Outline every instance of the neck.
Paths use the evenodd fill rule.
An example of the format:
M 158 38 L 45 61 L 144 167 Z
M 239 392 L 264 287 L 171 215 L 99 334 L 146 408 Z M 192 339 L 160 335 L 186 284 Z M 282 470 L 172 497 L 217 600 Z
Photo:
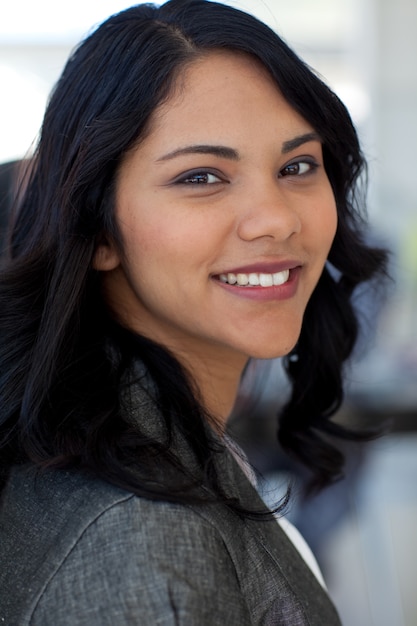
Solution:
M 187 355 L 178 355 L 178 357 L 191 374 L 199 392 L 201 401 L 206 409 L 215 419 L 221 432 L 225 430 L 226 424 L 234 406 L 239 388 L 241 378 L 247 359 L 240 356 L 227 359 L 212 358 L 206 355 L 200 355 L 187 353 Z

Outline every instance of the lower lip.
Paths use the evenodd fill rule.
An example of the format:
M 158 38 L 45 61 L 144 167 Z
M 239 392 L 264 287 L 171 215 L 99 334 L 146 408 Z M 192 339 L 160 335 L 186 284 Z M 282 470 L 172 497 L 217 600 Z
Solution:
M 289 279 L 284 284 L 269 287 L 253 286 L 243 287 L 236 284 L 234 285 L 224 283 L 217 279 L 215 279 L 217 284 L 232 295 L 252 300 L 261 301 L 270 301 L 285 300 L 293 297 L 296 293 L 300 275 L 301 267 L 298 267 L 290 270 Z

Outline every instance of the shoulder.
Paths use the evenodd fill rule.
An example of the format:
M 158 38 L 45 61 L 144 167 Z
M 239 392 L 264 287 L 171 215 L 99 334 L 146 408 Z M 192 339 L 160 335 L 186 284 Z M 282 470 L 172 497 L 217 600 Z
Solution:
M 22 592 L 19 605 L 25 605 L 32 624 L 80 624 L 163 624 L 186 623 L 219 624 L 237 612 L 245 625 L 246 611 L 232 561 L 216 527 L 192 509 L 183 505 L 145 500 L 108 484 L 69 473 L 52 472 L 37 480 L 21 473 L 20 480 L 14 477 L 15 487 L 21 487 L 20 520 L 15 519 L 13 540 L 8 536 L 9 554 L 4 554 L 10 572 L 16 572 Z M 9 590 L 17 603 L 16 589 L 9 577 Z M 183 616 L 177 623 L 174 619 L 175 615 Z M 37 496 L 33 496 L 35 484 Z
M 127 498 L 115 498 L 86 519 L 66 560 L 75 563 L 79 560 L 85 563 L 94 560 L 94 568 L 102 572 L 106 561 L 111 564 L 111 575 L 115 574 L 119 563 L 123 562 L 123 578 L 131 571 L 137 585 L 142 577 L 148 585 L 150 575 L 162 567 L 169 572 L 178 572 L 182 569 L 189 570 L 209 567 L 222 561 L 221 554 L 227 555 L 227 549 L 215 522 L 206 519 L 191 507 L 180 504 L 150 500 L 129 494 Z M 102 561 L 101 566 L 97 568 L 97 559 Z M 207 570 L 207 576 L 211 573 Z

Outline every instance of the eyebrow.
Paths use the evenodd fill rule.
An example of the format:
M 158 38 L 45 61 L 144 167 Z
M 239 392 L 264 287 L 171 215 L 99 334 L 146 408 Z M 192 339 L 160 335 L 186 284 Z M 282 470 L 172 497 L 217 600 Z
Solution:
M 204 145 L 192 145 L 177 149 L 157 159 L 157 161 L 164 161 L 172 159 L 178 156 L 190 154 L 209 154 L 223 158 L 236 161 L 240 159 L 239 154 L 236 150 L 226 146 L 208 145 L 202 144 Z
M 281 153 L 286 154 L 308 142 L 315 141 L 322 143 L 321 136 L 320 138 L 319 134 L 313 131 L 296 137 L 283 143 Z
M 208 154 L 234 161 L 238 161 L 240 158 L 238 151 L 230 147 L 218 145 L 199 144 L 182 147 L 168 153 L 157 159 L 158 162 L 170 160 L 182 155 L 195 154 Z M 313 141 L 317 141 L 321 142 L 320 136 L 315 132 L 310 132 L 286 141 L 282 144 L 281 154 L 286 154 L 308 142 Z

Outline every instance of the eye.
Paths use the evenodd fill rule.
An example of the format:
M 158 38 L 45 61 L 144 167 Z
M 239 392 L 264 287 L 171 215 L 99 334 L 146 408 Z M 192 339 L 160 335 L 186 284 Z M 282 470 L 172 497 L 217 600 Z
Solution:
M 317 161 L 304 159 L 290 163 L 283 168 L 279 173 L 279 177 L 294 176 L 301 176 L 310 174 L 319 167 Z
M 214 174 L 214 173 L 202 170 L 197 171 L 189 172 L 180 177 L 175 181 L 177 184 L 198 185 L 208 185 L 216 183 L 223 182 L 219 175 Z

